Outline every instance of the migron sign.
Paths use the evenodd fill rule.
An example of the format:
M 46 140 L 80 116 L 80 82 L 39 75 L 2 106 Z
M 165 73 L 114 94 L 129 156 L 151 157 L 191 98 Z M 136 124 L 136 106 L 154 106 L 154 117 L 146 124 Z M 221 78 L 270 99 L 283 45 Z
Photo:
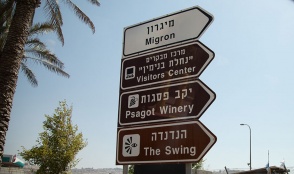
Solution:
M 128 56 L 142 52 L 153 50 L 160 47 L 167 46 L 171 44 L 182 43 L 186 41 L 198 39 L 210 24 L 213 20 L 212 15 L 197 6 L 192 8 L 173 13 L 171 14 L 130 26 L 124 29 L 123 56 Z

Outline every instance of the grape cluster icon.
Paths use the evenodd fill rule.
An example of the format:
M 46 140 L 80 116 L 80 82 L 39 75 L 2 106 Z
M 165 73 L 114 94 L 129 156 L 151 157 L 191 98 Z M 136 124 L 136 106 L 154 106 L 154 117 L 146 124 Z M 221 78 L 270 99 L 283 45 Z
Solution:
M 133 95 L 130 100 L 130 104 L 129 107 L 130 107 L 136 104 L 136 101 L 139 99 L 136 99 Z
M 128 100 L 128 108 L 137 108 L 139 105 L 139 95 L 137 94 L 132 94 L 134 95 L 129 95 Z

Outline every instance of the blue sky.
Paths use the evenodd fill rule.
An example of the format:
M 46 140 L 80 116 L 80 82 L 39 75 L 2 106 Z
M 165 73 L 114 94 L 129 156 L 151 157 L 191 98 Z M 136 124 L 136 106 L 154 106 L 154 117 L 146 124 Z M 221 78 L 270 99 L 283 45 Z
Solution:
M 294 76 L 294 58 L 294 1 L 290 0 L 221 0 L 153 0 L 145 1 L 129 0 L 125 1 L 101 0 L 101 6 L 97 8 L 88 3 L 75 0 L 76 4 L 91 18 L 96 27 L 96 33 L 92 34 L 90 29 L 82 23 L 67 9 L 63 10 L 65 44 L 62 48 L 55 35 L 44 35 L 43 40 L 49 47 L 65 64 L 65 70 L 72 76 L 67 79 L 54 74 L 32 63 L 32 67 L 37 76 L 39 84 L 37 88 L 32 88 L 24 75 L 20 73 L 12 110 L 10 125 L 7 135 L 5 154 L 15 154 L 22 146 L 29 148 L 36 144 L 38 133 L 43 131 L 42 126 L 45 119 L 44 114 L 52 115 L 59 102 L 66 99 L 68 104 L 73 106 L 73 123 L 78 125 L 79 129 L 87 140 L 89 145 L 77 155 L 81 160 L 77 167 L 92 167 L 97 168 L 120 167 L 115 165 L 116 140 L 120 74 L 120 64 L 122 53 L 123 29 L 128 26 L 194 6 L 200 6 L 214 16 L 214 21 L 199 40 L 215 52 L 215 58 L 199 78 L 216 93 L 217 98 L 199 120 L 216 135 L 218 140 L 205 157 L 204 168 L 211 170 L 229 168 L 239 168 L 248 169 L 249 155 L 249 129 L 245 126 L 240 126 L 240 123 L 249 124 L 252 130 L 252 168 L 265 167 L 268 160 L 268 150 L 270 154 L 270 165 L 279 166 L 281 161 L 285 160 L 287 166 L 294 166 L 294 140 L 293 136 L 294 110 Z M 38 12 L 38 21 L 43 18 Z

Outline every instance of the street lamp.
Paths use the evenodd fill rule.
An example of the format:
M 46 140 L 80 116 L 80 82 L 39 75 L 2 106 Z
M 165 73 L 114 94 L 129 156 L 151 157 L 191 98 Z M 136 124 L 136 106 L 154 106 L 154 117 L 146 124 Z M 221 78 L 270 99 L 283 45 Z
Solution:
M 249 165 L 250 167 L 250 171 L 252 169 L 251 156 L 251 129 L 249 125 L 247 124 L 239 124 L 242 126 L 246 125 L 246 127 L 247 125 L 250 131 L 250 161 Z

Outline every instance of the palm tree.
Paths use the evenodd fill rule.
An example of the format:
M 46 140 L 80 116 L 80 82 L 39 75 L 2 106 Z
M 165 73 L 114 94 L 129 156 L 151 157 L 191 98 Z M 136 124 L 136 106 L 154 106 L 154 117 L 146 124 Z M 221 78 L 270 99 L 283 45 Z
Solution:
M 69 78 L 69 74 L 63 71 L 64 65 L 56 56 L 47 49 L 45 44 L 38 39 L 38 36 L 45 33 L 54 32 L 54 27 L 47 22 L 42 24 L 38 23 L 33 25 L 30 29 L 28 39 L 25 46 L 25 53 L 22 59 L 21 63 L 20 68 L 24 73 L 33 87 L 38 85 L 38 83 L 34 73 L 32 71 L 27 65 L 28 63 L 32 61 L 41 65 L 42 65 L 49 70 L 65 77 Z M 0 9 L 5 12 L 0 19 L 1 26 L 0 31 L 0 52 L 1 52 L 5 44 L 10 25 L 14 12 L 13 8 L 15 4 L 11 3 L 8 7 L 7 10 L 3 9 L 4 4 L 0 2 Z
M 32 71 L 27 65 L 28 62 L 31 61 L 44 66 L 48 70 L 63 76 L 69 78 L 69 74 L 64 71 L 64 64 L 60 61 L 56 55 L 52 53 L 47 49 L 45 44 L 38 39 L 38 36 L 46 32 L 51 32 L 54 30 L 52 26 L 48 23 L 44 23 L 42 24 L 38 23 L 33 25 L 30 29 L 29 35 L 25 47 L 25 53 L 21 62 L 20 68 L 24 73 L 33 87 L 38 85 L 38 83 L 34 73 Z
M 0 10 L 0 18 L 5 19 L 4 15 L 11 6 L 12 3 L 13 15 L 7 35 L 5 44 L 3 48 L 0 53 L 0 156 L 2 156 L 4 149 L 6 134 L 9 125 L 11 109 L 12 109 L 13 97 L 15 92 L 18 75 L 21 64 L 24 56 L 25 48 L 25 44 L 27 41 L 30 29 L 36 8 L 39 7 L 42 2 L 44 2 L 44 12 L 48 15 L 48 20 L 53 27 L 57 34 L 61 42 L 64 43 L 64 40 L 61 28 L 62 24 L 62 17 L 58 0 L 0 0 L 2 6 Z M 80 9 L 70 0 L 60 0 L 64 3 L 70 8 L 71 8 L 81 21 L 88 25 L 92 30 L 93 34 L 95 32 L 95 28 L 92 22 L 84 12 Z M 101 4 L 96 0 L 88 0 L 91 4 L 99 6 Z M 5 25 L 5 22 L 1 24 Z M 4 27 L 2 25 L 0 27 Z
M 69 78 L 69 74 L 64 71 L 64 65 L 58 58 L 55 54 L 51 53 L 51 51 L 47 49 L 46 45 L 42 42 L 40 41 L 38 37 L 40 34 L 52 32 L 54 31 L 53 27 L 48 23 L 44 23 L 42 24 L 38 23 L 33 25 L 30 29 L 28 39 L 25 46 L 25 53 L 22 59 L 20 67 L 21 71 L 25 74 L 32 86 L 37 86 L 38 84 L 36 77 L 32 70 L 28 67 L 28 62 L 32 62 L 42 65 L 50 71 L 54 72 L 65 77 Z M 1 28 L 0 31 L 0 51 L 1 51 L 6 40 L 7 32 L 9 29 L 9 25 L 5 25 L 7 26 Z

